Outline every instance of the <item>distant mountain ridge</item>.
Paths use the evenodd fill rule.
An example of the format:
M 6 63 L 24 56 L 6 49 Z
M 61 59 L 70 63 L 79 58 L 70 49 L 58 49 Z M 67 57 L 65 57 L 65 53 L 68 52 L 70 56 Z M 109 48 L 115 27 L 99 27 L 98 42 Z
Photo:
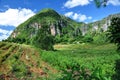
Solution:
M 120 17 L 120 13 L 116 14 L 114 14 L 107 16 L 109 17 L 104 18 L 101 20 L 94 22 L 88 24 L 88 26 L 92 26 L 93 31 L 94 30 L 96 30 L 103 29 L 101 30 L 105 31 L 109 28 L 107 27 L 110 26 L 111 20 L 113 17 Z
M 63 36 L 68 38 L 75 37 L 79 37 L 79 35 L 84 35 L 88 33 L 88 32 L 97 31 L 99 32 L 100 30 L 105 31 L 107 30 L 109 25 L 110 25 L 110 21 L 112 17 L 120 17 L 120 13 L 116 14 L 110 15 L 107 17 L 99 21 L 94 22 L 87 24 L 86 24 L 82 22 L 77 22 L 73 20 L 68 17 L 66 17 L 63 15 L 58 14 L 57 12 L 52 9 L 47 8 L 40 11 L 40 12 L 33 16 L 23 23 L 18 26 L 13 32 L 10 36 L 9 38 L 18 38 L 26 40 L 30 40 L 31 39 L 35 36 L 36 36 L 37 32 L 41 27 L 45 25 L 49 26 L 48 30 L 50 31 L 51 35 L 56 36 Z

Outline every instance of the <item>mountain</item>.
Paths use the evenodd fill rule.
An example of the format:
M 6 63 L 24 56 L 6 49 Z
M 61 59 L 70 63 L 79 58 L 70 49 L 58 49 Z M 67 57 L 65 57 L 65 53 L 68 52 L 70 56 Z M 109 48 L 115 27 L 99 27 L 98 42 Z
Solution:
M 111 19 L 114 17 L 120 17 L 120 13 L 116 14 L 114 14 L 107 16 L 109 17 L 104 18 L 101 20 L 87 24 L 87 27 L 91 27 L 91 30 L 96 31 L 98 31 L 102 29 L 102 31 L 107 31 L 108 27 L 109 25 L 110 27 Z M 90 30 L 89 28 L 86 32 Z
M 75 34 L 77 35 L 78 34 L 80 33 L 80 28 L 79 26 L 85 23 L 80 23 L 76 22 L 73 20 L 69 18 L 59 14 L 55 11 L 51 9 L 44 9 L 42 10 L 38 13 L 32 17 L 30 18 L 26 21 L 18 26 L 13 32 L 9 38 L 14 38 L 27 39 L 31 39 L 35 36 L 37 32 L 41 27 L 45 25 L 49 26 L 49 30 L 52 36 L 53 34 L 53 36 L 60 35 L 60 36 L 64 35 L 64 34 L 69 36 L 70 37 Z M 77 31 L 77 34 L 76 33 Z
M 82 22 L 77 22 L 69 18 L 59 14 L 55 11 L 52 9 L 47 8 L 45 9 L 44 9 L 39 12 L 35 15 L 30 18 L 26 21 L 18 26 L 13 32 L 8 39 L 15 39 L 13 40 L 17 39 L 19 41 L 26 42 L 27 40 L 27 43 L 31 43 L 31 41 L 34 37 L 35 36 L 40 36 L 38 35 L 37 34 L 38 30 L 42 28 L 42 27 L 46 25 L 47 26 L 48 26 L 47 32 L 48 31 L 49 31 L 51 35 L 55 37 L 56 38 L 62 38 L 61 42 L 62 41 L 67 41 L 67 39 L 76 38 L 80 38 L 78 37 L 83 36 L 88 33 L 99 32 L 103 32 L 107 30 L 109 25 L 110 25 L 110 21 L 112 17 L 120 17 L 120 13 L 118 14 L 110 15 L 107 17 L 99 21 L 94 22 L 87 24 L 86 24 Z

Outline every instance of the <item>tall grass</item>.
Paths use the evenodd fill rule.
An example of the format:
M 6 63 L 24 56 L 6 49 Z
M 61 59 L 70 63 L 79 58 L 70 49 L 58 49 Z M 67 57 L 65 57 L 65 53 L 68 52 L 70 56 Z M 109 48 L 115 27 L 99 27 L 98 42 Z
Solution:
M 114 72 L 115 60 L 116 60 L 120 58 L 119 54 L 116 52 L 116 48 L 115 45 L 111 44 L 98 45 L 94 44 L 81 44 L 73 45 L 75 44 L 71 44 L 69 45 L 59 45 L 55 46 L 56 51 L 42 51 L 41 55 L 42 59 L 50 64 L 54 67 L 57 67 L 58 70 L 65 70 L 70 68 L 70 69 L 78 64 L 79 66 L 80 64 L 79 69 L 82 69 L 84 74 L 84 69 L 88 69 L 90 73 L 88 80 L 90 79 L 101 80 L 110 80 L 115 71 Z M 79 75 L 82 76 L 84 75 Z M 85 80 L 84 78 L 83 80 Z M 86 72 L 85 73 L 86 75 Z

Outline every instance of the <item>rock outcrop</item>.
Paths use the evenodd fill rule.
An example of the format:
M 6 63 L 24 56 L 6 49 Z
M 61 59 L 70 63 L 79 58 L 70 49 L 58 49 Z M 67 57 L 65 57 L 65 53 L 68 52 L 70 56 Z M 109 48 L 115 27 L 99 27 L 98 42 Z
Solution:
M 114 17 L 120 17 L 120 13 L 118 14 L 111 15 L 99 21 L 94 22 L 86 24 L 82 22 L 77 22 L 69 18 L 59 14 L 55 11 L 51 9 L 44 9 L 38 13 L 23 23 L 18 26 L 13 32 L 9 38 L 17 38 L 17 37 L 29 40 L 33 38 L 37 33 L 39 29 L 45 25 L 49 26 L 48 27 L 49 32 L 50 30 L 51 35 L 55 36 L 59 35 L 60 36 L 67 35 L 67 37 L 70 37 L 81 34 L 82 33 L 83 37 L 86 33 L 95 31 L 99 32 L 106 31 L 110 25 L 111 22 L 109 21 Z

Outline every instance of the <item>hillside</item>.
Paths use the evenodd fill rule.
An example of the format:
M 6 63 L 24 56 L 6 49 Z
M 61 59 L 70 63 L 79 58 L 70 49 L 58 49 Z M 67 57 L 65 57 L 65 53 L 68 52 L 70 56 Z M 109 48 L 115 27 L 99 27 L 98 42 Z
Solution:
M 40 54 L 40 52 L 39 52 L 33 48 L 27 45 L 22 45 L 11 43 L 0 42 L 0 80 L 33 80 L 46 78 L 50 78 L 49 76 L 55 75 L 57 72 L 58 74 L 57 70 L 56 70 L 49 65 L 41 59 Z
M 40 29 L 46 26 L 47 26 L 46 33 L 53 36 L 55 41 L 55 43 L 66 42 L 71 42 L 69 43 L 76 41 L 76 40 L 81 42 L 88 42 L 93 41 L 98 42 L 100 41 L 96 40 L 96 37 L 106 38 L 105 32 L 107 31 L 109 24 L 110 26 L 110 21 L 112 18 L 113 17 L 120 17 L 120 13 L 116 14 L 110 15 L 107 17 L 99 21 L 94 22 L 86 24 L 82 22 L 77 22 L 69 18 L 62 15 L 61 15 L 52 9 L 46 8 L 37 13 L 37 14 L 30 18 L 26 21 L 18 26 L 13 32 L 8 39 L 8 41 L 12 42 L 23 43 L 30 44 L 34 42 L 32 42 L 34 38 L 34 37 L 38 36 L 41 34 L 37 34 Z M 106 39 L 105 39 L 101 42 L 106 42 Z M 102 37 L 100 36 L 98 35 L 102 35 Z
M 115 80 L 117 75 L 119 75 L 115 66 L 116 65 L 115 62 L 120 58 L 119 54 L 115 51 L 116 49 L 115 45 L 111 44 L 107 44 L 99 45 L 86 43 L 84 44 L 74 44 L 64 45 L 58 44 L 53 47 L 57 50 L 55 51 L 45 51 L 37 49 L 34 48 L 27 45 L 11 43 L 0 42 L 0 80 L 47 80 L 72 80 Z
M 93 31 L 98 31 L 99 32 L 102 28 L 103 31 L 107 31 L 108 27 L 109 25 L 110 27 L 111 19 L 114 17 L 120 17 L 120 13 L 116 14 L 112 14 L 108 16 L 107 16 L 101 20 L 97 21 L 87 24 L 88 27 L 92 27 L 90 28 L 92 29 L 88 28 L 88 29 L 89 30 L 85 32 L 87 33 L 87 32 L 91 30 Z
M 36 36 L 37 33 L 40 28 L 46 25 L 48 26 L 48 30 L 49 30 L 51 35 L 54 36 L 60 35 L 61 36 L 67 35 L 69 37 L 73 36 L 77 30 L 78 33 L 75 35 L 80 34 L 82 34 L 78 31 L 80 31 L 80 28 L 77 26 L 82 24 L 83 23 L 78 23 L 69 18 L 66 17 L 59 14 L 55 11 L 51 9 L 44 9 L 42 10 L 34 16 L 29 19 L 23 23 L 18 26 L 14 31 L 9 38 L 17 38 L 25 40 L 29 42 L 30 42 L 31 39 L 35 36 Z

